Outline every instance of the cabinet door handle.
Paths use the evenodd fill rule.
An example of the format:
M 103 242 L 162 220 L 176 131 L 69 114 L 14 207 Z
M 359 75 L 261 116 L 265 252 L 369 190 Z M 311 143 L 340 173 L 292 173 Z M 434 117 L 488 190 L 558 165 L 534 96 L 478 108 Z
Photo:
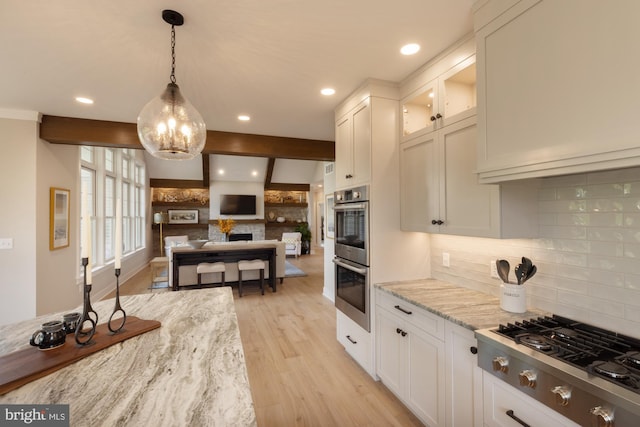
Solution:
M 440 113 L 437 113 L 435 117 L 437 118 L 435 119 L 439 119 L 443 117 Z
M 441 220 L 435 220 L 435 219 L 431 221 L 432 225 L 442 225 L 444 222 Z
M 399 328 L 397 328 L 396 331 L 396 333 L 401 334 L 402 337 L 405 337 L 407 334 L 408 333 Z
M 432 122 L 436 120 L 436 117 L 435 116 L 431 116 L 430 119 Z
M 404 309 L 398 305 L 397 304 L 394 308 L 408 315 L 411 315 L 412 313 L 413 312 Z
M 346 337 L 351 343 L 356 344 L 357 344 L 357 341 L 353 340 L 348 334 Z
M 470 350 L 471 353 L 475 355 L 476 353 L 477 355 L 478 351 L 477 347 L 473 346 L 471 346 L 469 350 Z
M 344 176 L 346 177 L 344 178 L 349 179 L 353 177 L 351 174 L 348 174 Z
M 524 427 L 530 427 L 530 425 L 526 423 L 515 415 L 513 410 L 507 410 L 506 413 L 507 417 L 508 416 Z

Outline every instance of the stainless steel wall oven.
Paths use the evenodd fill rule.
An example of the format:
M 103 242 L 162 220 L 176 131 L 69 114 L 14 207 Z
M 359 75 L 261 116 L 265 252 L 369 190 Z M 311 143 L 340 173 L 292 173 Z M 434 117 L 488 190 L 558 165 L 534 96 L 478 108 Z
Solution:
M 369 271 L 369 210 L 368 187 L 364 186 L 347 190 L 337 191 L 334 195 L 335 205 L 334 209 L 335 215 L 335 281 L 336 286 L 335 299 L 335 306 L 364 329 L 370 332 Z

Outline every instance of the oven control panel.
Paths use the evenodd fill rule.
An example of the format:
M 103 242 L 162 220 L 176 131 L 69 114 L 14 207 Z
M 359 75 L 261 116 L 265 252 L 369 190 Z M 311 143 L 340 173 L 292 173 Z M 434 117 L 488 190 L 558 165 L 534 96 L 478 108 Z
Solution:
M 350 189 L 337 191 L 334 194 L 335 203 L 344 203 L 355 202 L 368 201 L 368 186 L 363 186 Z

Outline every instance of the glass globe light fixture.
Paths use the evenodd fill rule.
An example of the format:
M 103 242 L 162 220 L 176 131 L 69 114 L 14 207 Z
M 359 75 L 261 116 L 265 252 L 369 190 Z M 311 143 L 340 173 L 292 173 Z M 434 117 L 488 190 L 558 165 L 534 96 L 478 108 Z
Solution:
M 170 10 L 163 10 L 162 15 L 164 20 L 171 25 L 171 38 L 172 64 L 170 82 L 163 93 L 146 104 L 137 118 L 137 129 L 139 138 L 144 148 L 154 157 L 171 160 L 187 160 L 193 158 L 203 150 L 206 139 L 206 126 L 200 114 L 182 94 L 175 78 L 175 26 L 183 25 L 184 19 L 180 13 Z

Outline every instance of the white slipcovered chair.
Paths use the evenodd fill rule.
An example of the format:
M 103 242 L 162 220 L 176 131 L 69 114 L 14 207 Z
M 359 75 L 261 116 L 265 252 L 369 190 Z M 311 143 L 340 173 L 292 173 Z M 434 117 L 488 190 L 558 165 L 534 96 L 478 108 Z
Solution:
M 285 255 L 293 255 L 297 258 L 301 253 L 301 232 L 283 232 L 282 237 L 282 241 L 285 242 Z
M 165 255 L 171 260 L 171 248 L 177 246 L 181 246 L 186 245 L 189 239 L 188 235 L 184 235 L 180 236 L 168 236 L 164 237 Z

